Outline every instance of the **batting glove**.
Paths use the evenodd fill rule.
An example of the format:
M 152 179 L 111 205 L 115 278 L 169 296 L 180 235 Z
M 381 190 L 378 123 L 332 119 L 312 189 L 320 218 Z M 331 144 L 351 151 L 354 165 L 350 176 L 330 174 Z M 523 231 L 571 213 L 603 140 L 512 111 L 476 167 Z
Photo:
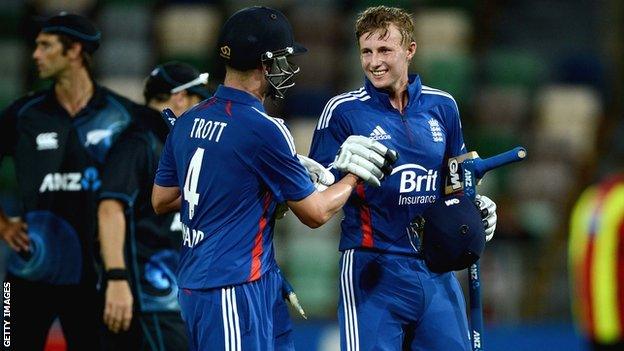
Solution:
M 496 208 L 496 204 L 488 197 L 484 195 L 477 195 L 475 202 L 479 209 L 481 213 L 483 219 L 483 223 L 485 228 L 486 242 L 489 242 L 493 238 L 496 227 L 497 219 Z
M 282 280 L 282 288 L 281 290 L 283 298 L 289 302 L 301 315 L 305 319 L 307 319 L 306 313 L 305 313 L 292 286 L 285 277 L 283 273 L 279 270 Z
M 348 137 L 342 145 L 333 163 L 333 167 L 344 173 L 351 173 L 357 176 L 364 181 L 374 186 L 379 187 L 384 176 L 391 173 L 392 169 L 392 165 L 398 158 L 397 152 L 389 149 L 381 143 L 363 136 L 353 135 Z
M 308 172 L 309 176 L 315 187 L 319 192 L 324 190 L 335 182 L 335 178 L 333 174 L 319 163 L 312 159 L 308 157 L 298 154 L 297 156 L 301 164 L 305 167 Z

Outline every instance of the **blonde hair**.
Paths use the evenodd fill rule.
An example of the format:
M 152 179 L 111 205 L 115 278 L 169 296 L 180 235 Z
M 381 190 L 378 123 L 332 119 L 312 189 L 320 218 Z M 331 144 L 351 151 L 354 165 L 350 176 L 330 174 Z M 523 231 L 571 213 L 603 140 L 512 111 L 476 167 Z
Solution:
M 382 30 L 381 37 L 385 37 L 388 33 L 389 24 L 394 24 L 398 29 L 402 37 L 401 42 L 402 45 L 415 41 L 413 37 L 414 29 L 414 24 L 412 20 L 411 15 L 404 10 L 396 7 L 378 6 L 367 8 L 364 12 L 360 13 L 355 24 L 356 41 L 364 34 L 369 33 L 367 38 L 371 36 L 376 30 Z

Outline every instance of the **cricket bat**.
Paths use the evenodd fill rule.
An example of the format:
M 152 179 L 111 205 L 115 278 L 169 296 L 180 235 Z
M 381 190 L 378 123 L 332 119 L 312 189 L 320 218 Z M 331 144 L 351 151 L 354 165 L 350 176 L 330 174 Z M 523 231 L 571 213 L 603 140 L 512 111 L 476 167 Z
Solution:
M 478 181 L 490 170 L 512 163 L 524 160 L 527 155 L 526 149 L 522 147 L 516 147 L 516 148 L 486 159 L 481 159 L 477 153 L 473 151 L 449 159 L 447 164 L 448 170 L 448 174 L 445 183 L 445 195 L 463 192 L 465 196 L 474 201 L 476 197 L 476 186 Z M 474 351 L 483 351 L 483 320 L 481 298 L 480 266 L 478 261 L 469 267 L 470 322 L 472 349 Z

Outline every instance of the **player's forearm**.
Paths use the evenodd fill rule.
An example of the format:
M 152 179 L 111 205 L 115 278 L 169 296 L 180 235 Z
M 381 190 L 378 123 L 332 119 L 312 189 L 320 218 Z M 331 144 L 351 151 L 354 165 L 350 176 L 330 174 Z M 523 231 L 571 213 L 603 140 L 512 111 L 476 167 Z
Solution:
M 324 211 L 327 217 L 324 223 L 326 222 L 344 206 L 353 191 L 357 185 L 359 178 L 354 175 L 349 173 L 340 180 L 329 187 L 320 193 L 322 197 L 325 207 Z
M 306 225 L 312 228 L 317 228 L 329 221 L 333 215 L 337 213 L 347 201 L 351 193 L 357 184 L 358 178 L 351 174 L 349 174 L 322 192 L 315 192 L 304 199 L 297 201 L 288 201 L 288 205 L 296 216 Z
M 123 205 L 119 202 L 115 200 L 103 200 L 98 207 L 99 236 L 102 258 L 104 263 L 105 269 L 118 268 L 125 268 L 124 250 L 126 223 Z
M 179 211 L 181 207 L 181 198 L 180 189 L 177 187 L 164 187 L 154 184 L 152 191 L 152 195 L 151 200 L 153 208 L 156 214 L 163 214 L 175 211 Z

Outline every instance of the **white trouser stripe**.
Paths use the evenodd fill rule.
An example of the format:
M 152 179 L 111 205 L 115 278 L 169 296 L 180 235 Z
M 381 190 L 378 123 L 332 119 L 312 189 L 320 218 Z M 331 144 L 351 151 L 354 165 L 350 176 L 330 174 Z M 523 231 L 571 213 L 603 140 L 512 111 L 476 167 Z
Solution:
M 351 344 L 350 321 L 350 310 L 348 307 L 347 295 L 346 280 L 346 268 L 348 264 L 348 251 L 343 252 L 343 259 L 341 271 L 341 278 L 342 302 L 344 314 L 344 332 L 345 337 L 346 351 L 351 351 Z
M 239 320 L 237 309 L 236 297 L 234 288 L 222 288 L 222 313 L 224 332 L 224 337 L 225 351 L 242 351 L 241 342 L 241 338 Z
M 346 341 L 347 351 L 359 351 L 359 336 L 357 315 L 354 290 L 353 289 L 353 258 L 354 250 L 346 250 L 343 255 L 343 265 L 341 275 L 342 294 L 343 302 L 345 325 L 345 330 L 344 332 Z
M 229 325 L 227 315 L 227 307 L 226 298 L 227 290 L 229 289 L 222 289 L 222 296 L 221 300 L 222 304 L 222 314 L 224 333 L 224 337 L 225 351 L 230 351 L 229 344 Z
M 359 351 L 359 333 L 357 313 L 356 306 L 354 289 L 353 282 L 353 262 L 354 250 L 351 250 L 350 255 L 350 262 L 348 276 L 348 280 L 350 289 L 351 299 L 351 304 L 353 320 L 353 325 L 354 323 L 353 329 L 355 333 L 354 340 L 354 351 Z
M 226 294 L 228 309 L 228 325 L 230 332 L 230 341 L 229 339 L 230 346 L 233 351 L 237 351 L 236 346 L 236 335 L 234 330 L 233 315 L 232 298 L 231 300 L 232 288 L 228 288 Z
M 232 290 L 233 310 L 234 316 L 234 320 L 236 339 L 236 351 L 240 351 L 242 350 L 241 343 L 241 336 L 240 329 L 238 312 L 237 307 L 237 302 L 236 297 L 235 290 L 233 287 Z

